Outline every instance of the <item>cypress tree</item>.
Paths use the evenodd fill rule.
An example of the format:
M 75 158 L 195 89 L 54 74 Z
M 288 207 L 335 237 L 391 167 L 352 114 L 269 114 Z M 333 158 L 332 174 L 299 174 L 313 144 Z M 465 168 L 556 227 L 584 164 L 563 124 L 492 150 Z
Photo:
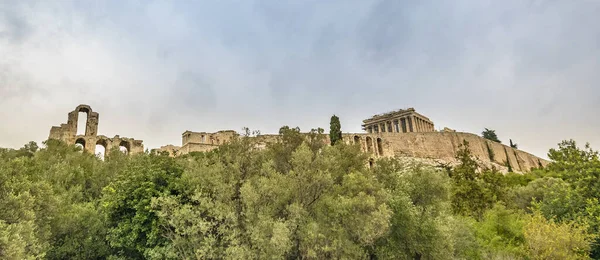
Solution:
M 330 141 L 331 145 L 333 145 L 338 141 L 342 139 L 341 125 L 340 122 L 339 117 L 335 116 L 334 114 L 331 118 L 330 123 L 330 132 L 329 130 Z

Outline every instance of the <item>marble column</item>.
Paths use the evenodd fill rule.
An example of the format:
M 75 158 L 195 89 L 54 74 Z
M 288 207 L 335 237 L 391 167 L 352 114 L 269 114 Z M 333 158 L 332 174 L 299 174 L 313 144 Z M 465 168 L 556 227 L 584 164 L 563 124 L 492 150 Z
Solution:
M 398 120 L 399 124 L 399 132 L 402 133 L 404 132 L 403 123 L 403 118 L 399 118 Z
M 418 118 L 414 117 L 413 119 L 414 125 L 414 129 L 413 127 L 414 132 L 419 132 L 419 122 Z

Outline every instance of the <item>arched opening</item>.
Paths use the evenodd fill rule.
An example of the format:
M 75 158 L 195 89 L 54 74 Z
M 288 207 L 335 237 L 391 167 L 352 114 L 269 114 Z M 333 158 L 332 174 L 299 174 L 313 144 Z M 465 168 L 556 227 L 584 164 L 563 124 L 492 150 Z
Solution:
M 360 144 L 360 137 L 356 135 L 354 137 L 354 143 L 356 144 Z
M 382 141 L 381 138 L 377 138 L 377 145 L 378 153 L 379 155 L 383 155 Z
M 76 135 L 84 135 L 86 134 L 88 115 L 89 110 L 85 108 L 81 108 L 78 113 L 78 118 L 77 122 Z
M 129 154 L 130 150 L 130 146 L 129 142 L 125 141 L 121 141 L 119 145 L 119 150 L 125 154 Z
M 370 137 L 366 137 L 366 141 L 367 149 L 368 152 L 372 152 L 373 151 L 373 147 L 372 138 Z
M 369 168 L 372 169 L 374 164 L 374 161 L 371 157 L 369 160 Z
M 78 138 L 75 143 L 75 146 L 80 147 L 82 152 L 85 151 L 85 139 L 81 138 Z
M 99 143 L 96 144 L 95 149 L 95 154 L 99 159 L 103 160 L 105 159 L 106 147 L 107 146 L 105 146 L 99 142 Z

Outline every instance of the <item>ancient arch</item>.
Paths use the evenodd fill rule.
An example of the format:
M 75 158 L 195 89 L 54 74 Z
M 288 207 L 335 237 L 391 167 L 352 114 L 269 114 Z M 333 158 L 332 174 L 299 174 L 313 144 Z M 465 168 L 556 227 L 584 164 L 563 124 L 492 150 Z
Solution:
M 368 152 L 372 152 L 373 150 L 373 144 L 372 139 L 369 135 L 367 138 L 366 136 L 366 140 L 367 150 Z
M 96 145 L 100 145 L 106 148 L 108 148 L 108 141 L 106 139 L 102 138 L 101 138 L 97 140 Z
M 82 147 L 82 151 L 85 151 L 86 147 L 86 142 L 84 138 L 78 138 L 75 142 L 76 146 L 78 144 L 82 146 L 81 149 Z
M 380 156 L 383 155 L 383 151 L 382 142 L 381 138 L 377 138 L 377 149 L 378 153 Z
M 91 111 L 91 107 L 90 107 L 86 105 L 80 105 L 72 112 L 76 113 L 75 129 L 76 135 L 88 135 L 88 122 L 90 118 Z M 85 119 L 82 120 L 81 116 L 85 116 Z
M 129 142 L 124 140 L 120 142 L 119 146 L 119 150 L 125 153 L 125 154 L 129 154 L 131 146 Z
M 103 160 L 106 155 L 106 154 L 109 149 L 109 145 L 108 141 L 102 138 L 96 141 L 96 144 L 94 148 L 94 154 L 98 156 Z
M 360 137 L 357 135 L 355 135 L 354 138 L 354 143 L 356 144 L 360 144 Z

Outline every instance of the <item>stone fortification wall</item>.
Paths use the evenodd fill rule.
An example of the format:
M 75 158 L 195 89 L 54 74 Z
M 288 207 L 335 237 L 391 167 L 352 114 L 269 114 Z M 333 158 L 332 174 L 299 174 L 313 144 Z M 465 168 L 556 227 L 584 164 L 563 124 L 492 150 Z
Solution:
M 389 133 L 367 134 L 344 134 L 344 140 L 348 143 L 359 143 L 363 151 L 370 153 L 375 157 L 409 157 L 430 159 L 448 163 L 456 163 L 456 153 L 465 139 L 468 142 L 472 153 L 477 159 L 485 164 L 493 165 L 502 168 L 508 168 L 508 163 L 514 171 L 523 172 L 535 167 L 545 166 L 550 162 L 520 150 L 515 149 L 505 145 L 490 141 L 474 134 L 469 133 L 451 132 L 423 132 L 421 133 Z
M 417 158 L 424 159 L 431 162 L 444 163 L 451 165 L 457 163 L 456 154 L 465 140 L 469 143 L 469 147 L 473 156 L 483 165 L 489 167 L 493 166 L 505 172 L 509 169 L 508 165 L 516 172 L 526 172 L 541 165 L 546 166 L 549 162 L 533 155 L 483 138 L 474 134 L 448 131 L 444 132 L 391 133 L 351 133 L 343 134 L 344 143 L 360 145 L 362 151 L 370 154 L 372 159 L 384 157 Z M 162 147 L 161 150 L 179 149 L 178 156 L 192 152 L 206 152 L 217 148 L 225 142 L 217 144 L 189 142 L 190 138 L 182 147 Z M 280 142 L 279 134 L 268 134 L 252 137 L 257 148 L 263 149 L 270 143 Z M 323 141 L 329 145 L 329 138 L 325 134 Z M 189 132 L 185 131 L 184 138 Z M 226 142 L 232 139 L 227 137 Z

